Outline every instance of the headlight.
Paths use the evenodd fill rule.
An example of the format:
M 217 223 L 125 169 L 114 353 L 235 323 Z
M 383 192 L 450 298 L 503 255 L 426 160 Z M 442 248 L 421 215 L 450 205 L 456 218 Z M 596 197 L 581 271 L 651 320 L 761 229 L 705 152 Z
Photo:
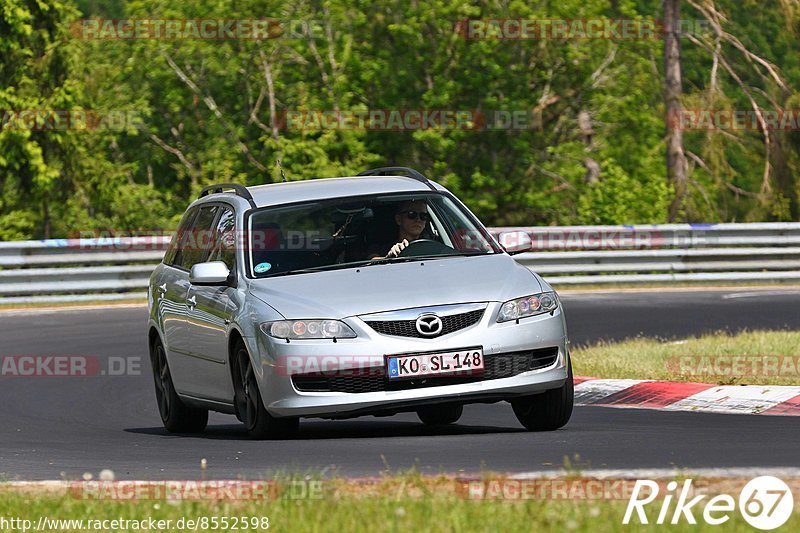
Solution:
M 504 322 L 517 319 L 541 314 L 553 311 L 557 308 L 558 304 L 555 292 L 545 292 L 508 301 L 502 305 L 496 322 Z
M 354 338 L 357 336 L 355 332 L 343 322 L 336 320 L 325 320 L 314 319 L 310 320 L 285 320 L 261 323 L 260 328 L 262 332 L 274 338 L 287 339 L 329 339 Z

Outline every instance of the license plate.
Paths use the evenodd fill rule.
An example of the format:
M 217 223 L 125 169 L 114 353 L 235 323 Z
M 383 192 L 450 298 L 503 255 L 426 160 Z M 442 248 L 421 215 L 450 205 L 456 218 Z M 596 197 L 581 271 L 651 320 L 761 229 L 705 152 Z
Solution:
M 484 360 L 482 348 L 472 348 L 458 351 L 394 356 L 387 356 L 387 371 L 389 379 L 399 379 L 446 374 L 466 375 L 483 373 L 484 367 Z

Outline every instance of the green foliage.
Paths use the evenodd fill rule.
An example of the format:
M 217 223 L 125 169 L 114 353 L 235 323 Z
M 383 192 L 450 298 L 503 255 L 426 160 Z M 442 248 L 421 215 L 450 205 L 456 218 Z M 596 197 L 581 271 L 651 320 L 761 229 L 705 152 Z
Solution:
M 578 203 L 579 218 L 589 224 L 611 224 L 662 223 L 666 222 L 668 208 L 672 197 L 672 191 L 666 182 L 658 177 L 638 181 L 613 162 L 607 161 L 602 164 L 603 180 L 587 186 Z
M 173 2 L 162 0 L 5 0 L 0 8 L 0 110 L 53 109 L 135 113 L 138 120 L 123 129 L 99 131 L 37 131 L 0 125 L 0 239 L 59 237 L 89 230 L 152 230 L 170 227 L 203 186 L 225 180 L 253 185 L 279 180 L 275 162 L 280 158 L 290 180 L 348 175 L 383 163 L 414 166 L 459 195 L 489 225 L 512 225 L 665 223 L 672 193 L 666 178 L 662 84 L 662 40 L 468 40 L 455 33 L 455 23 L 467 18 L 660 18 L 662 4 L 653 0 L 564 0 L 560 2 L 433 0 L 424 3 L 395 0 L 224 0 Z M 764 181 L 767 152 L 762 132 L 690 131 L 684 137 L 690 157 L 688 221 L 798 220 L 799 132 L 772 132 L 770 151 L 770 178 Z M 750 109 L 749 93 L 762 107 L 799 107 L 800 45 L 796 34 L 800 21 L 795 0 L 770 4 L 716 0 L 727 30 L 758 56 L 778 65 L 785 89 L 728 42 L 721 49 L 741 83 L 720 67 L 711 87 L 712 53 L 682 38 L 685 107 L 713 109 Z M 285 35 L 269 40 L 85 40 L 72 37 L 69 26 L 79 18 L 273 18 L 285 21 L 312 21 L 313 38 Z M 518 111 L 527 113 L 526 127 L 467 130 L 372 131 L 287 128 L 280 118 L 292 110 L 331 111 L 339 109 Z M 703 18 L 684 2 L 683 19 Z M 601 169 L 596 180 L 586 179 L 592 163 Z M 579 118 L 588 116 L 589 132 Z
M 16 211 L 4 212 L 0 217 L 0 241 L 27 240 L 33 234 L 36 228 L 36 222 L 34 212 L 27 210 L 14 210 Z

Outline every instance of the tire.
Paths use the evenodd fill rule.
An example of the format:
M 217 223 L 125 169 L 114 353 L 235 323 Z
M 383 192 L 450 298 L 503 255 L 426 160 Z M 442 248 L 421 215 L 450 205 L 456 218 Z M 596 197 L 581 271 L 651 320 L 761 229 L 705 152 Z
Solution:
M 423 407 L 417 410 L 417 414 L 420 420 L 427 425 L 445 425 L 454 423 L 458 421 L 462 415 L 463 411 L 463 404 L 441 404 Z
M 158 406 L 163 425 L 171 433 L 194 433 L 201 432 L 206 428 L 208 420 L 208 410 L 192 408 L 185 405 L 177 394 L 172 381 L 164 347 L 160 339 L 156 339 L 151 347 L 151 360 Z
M 562 387 L 531 396 L 526 396 L 512 400 L 512 406 L 515 414 L 521 424 L 530 431 L 551 431 L 563 427 L 570 419 L 573 409 L 574 395 L 573 374 L 570 360 L 568 360 L 568 375 Z
M 263 404 L 249 354 L 243 342 L 239 340 L 234 348 L 232 362 L 232 373 L 235 396 L 234 400 L 237 417 L 243 422 L 251 438 L 256 439 L 273 439 L 284 438 L 296 432 L 299 426 L 299 418 L 277 418 L 270 415 L 266 410 Z

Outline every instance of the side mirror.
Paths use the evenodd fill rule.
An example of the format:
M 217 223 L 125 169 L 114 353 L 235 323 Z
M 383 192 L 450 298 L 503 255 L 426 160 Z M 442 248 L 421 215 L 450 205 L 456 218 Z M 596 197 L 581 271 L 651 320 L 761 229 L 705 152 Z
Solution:
M 532 241 L 528 233 L 523 231 L 510 231 L 501 233 L 498 236 L 498 240 L 501 245 L 508 253 L 512 255 L 529 251 L 532 249 Z
M 201 286 L 217 286 L 228 285 L 230 271 L 224 262 L 220 261 L 212 261 L 193 265 L 190 271 L 189 280 L 191 284 Z

